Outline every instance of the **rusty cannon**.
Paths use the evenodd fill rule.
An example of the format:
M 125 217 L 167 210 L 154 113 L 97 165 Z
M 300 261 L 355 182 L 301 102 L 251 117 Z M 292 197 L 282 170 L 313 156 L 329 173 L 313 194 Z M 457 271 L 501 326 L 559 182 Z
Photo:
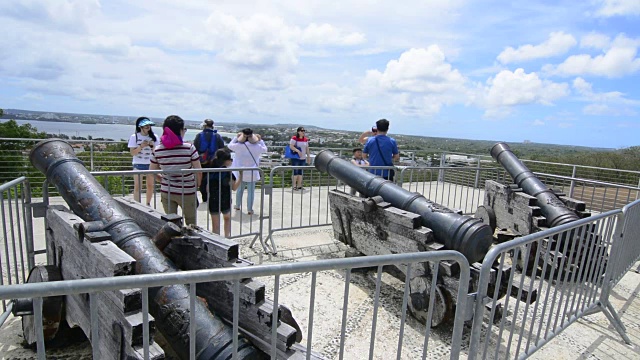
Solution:
M 472 263 L 483 259 L 492 243 L 492 229 L 480 220 L 469 216 L 462 215 L 429 200 L 420 194 L 410 192 L 391 182 L 352 165 L 329 150 L 323 150 L 316 156 L 315 165 L 318 170 L 328 173 L 341 181 L 354 188 L 366 197 L 380 196 L 385 201 L 397 208 L 420 215 L 422 224 L 432 230 L 437 241 L 444 245 L 446 249 L 459 251 Z
M 329 191 L 329 199 L 334 237 L 348 246 L 345 256 L 369 256 L 385 254 L 432 251 L 447 249 L 456 250 L 465 255 L 471 264 L 471 281 L 468 291 L 476 290 L 481 264 L 477 262 L 483 259 L 492 243 L 492 229 L 480 219 L 476 219 L 428 200 L 422 195 L 410 192 L 343 159 L 328 150 L 323 150 L 316 156 L 315 165 L 320 171 L 326 172 L 360 192 L 365 197 L 358 197 L 336 189 Z M 431 263 L 422 264 L 408 271 L 406 266 L 388 267 L 384 269 L 399 280 L 409 282 L 408 308 L 416 319 L 426 324 L 429 320 L 429 304 L 434 303 L 430 326 L 436 327 L 451 319 L 456 307 L 455 300 L 458 296 L 460 268 L 457 263 L 444 261 L 436 265 Z M 499 287 L 499 296 L 503 298 L 508 290 L 505 281 L 506 275 L 500 281 L 493 277 L 490 283 L 490 292 Z M 500 318 L 502 311 L 501 307 L 487 313 L 495 313 L 494 321 Z M 535 294 L 523 293 L 526 300 L 535 301 Z M 501 271 L 507 274 L 511 271 L 511 266 L 502 266 Z M 435 298 L 431 299 L 431 290 Z M 434 278 L 436 286 L 433 290 Z
M 515 184 L 527 194 L 536 198 L 540 211 L 544 216 L 549 227 L 553 227 L 571 222 L 579 219 L 575 212 L 566 206 L 555 193 L 539 180 L 517 157 L 506 143 L 500 142 L 494 145 L 490 151 L 491 156 L 503 166 L 513 179 Z
M 174 214 L 163 214 L 127 199 L 114 199 L 94 178 L 75 155 L 71 146 L 61 139 L 41 141 L 30 153 L 30 161 L 53 184 L 72 211 L 60 205 L 49 205 L 46 209 L 47 265 L 36 266 L 31 272 L 28 282 L 35 282 L 170 272 L 187 270 L 250 266 L 250 262 L 239 258 L 239 244 L 207 232 L 195 226 L 182 227 L 182 217 Z M 195 351 L 196 359 L 231 359 L 234 349 L 233 330 L 226 324 L 233 320 L 233 298 L 231 282 L 198 283 L 195 308 L 190 309 L 190 292 L 186 285 L 178 285 L 149 288 L 150 359 L 165 358 L 165 348 L 175 356 L 186 359 L 190 356 L 190 319 L 192 310 L 196 322 Z M 278 315 L 276 349 L 279 359 L 303 356 L 297 348 L 302 336 L 299 327 L 286 307 L 281 305 L 276 309 L 265 295 L 265 285 L 253 279 L 244 279 L 240 286 L 244 311 L 240 313 L 239 323 L 242 333 L 238 339 L 238 359 L 259 359 L 271 350 L 272 319 Z M 99 337 L 99 352 L 106 358 L 141 359 L 143 338 L 140 289 L 124 289 L 97 294 Z M 63 323 L 73 328 L 79 328 L 89 337 L 93 325 L 89 320 L 89 301 L 85 294 L 45 298 L 43 314 L 45 340 L 55 341 Z M 29 301 L 22 298 L 23 331 L 27 344 L 35 344 L 34 322 Z M 157 329 L 165 341 L 162 347 L 152 339 Z
M 484 202 L 476 211 L 475 216 L 491 226 L 495 231 L 496 242 L 500 243 L 521 236 L 527 235 L 572 222 L 591 215 L 586 209 L 585 203 L 567 196 L 560 191 L 549 188 L 525 165 L 517 157 L 506 143 L 500 142 L 491 147 L 490 154 L 506 170 L 513 180 L 512 184 L 489 180 L 485 182 Z M 535 257 L 535 251 L 541 251 L 540 259 L 544 258 L 545 251 L 551 251 L 553 259 L 569 259 L 565 261 L 552 261 L 553 264 L 558 266 L 554 271 L 559 275 L 570 269 L 589 265 L 590 261 L 578 261 L 582 256 L 579 249 L 588 249 L 593 245 L 600 249 L 604 246 L 596 228 L 577 229 L 568 234 L 554 236 L 546 239 L 540 249 L 531 248 L 533 254 L 528 257 L 531 263 Z M 516 262 L 517 268 L 523 268 L 522 260 L 526 256 L 521 252 Z M 541 270 L 544 264 L 528 264 L 529 273 L 537 267 Z M 565 264 L 564 268 L 559 268 L 560 264 Z

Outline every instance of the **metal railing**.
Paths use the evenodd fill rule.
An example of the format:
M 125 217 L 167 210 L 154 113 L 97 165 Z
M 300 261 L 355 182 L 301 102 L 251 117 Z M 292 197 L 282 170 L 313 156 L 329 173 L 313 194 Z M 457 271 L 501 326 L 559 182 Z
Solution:
M 459 292 L 475 299 L 469 358 L 493 358 L 497 355 L 525 359 L 573 323 L 594 311 L 602 311 L 625 341 L 629 341 L 624 327 L 609 300 L 611 290 L 640 257 L 640 200 L 619 208 L 584 219 L 497 245 L 485 256 L 476 293 Z M 262 220 L 269 218 L 268 235 L 271 239 L 270 249 L 261 239 L 264 252 L 277 252 L 272 235 L 274 231 L 331 224 L 327 194 L 329 190 L 342 187 L 335 179 L 319 173 L 312 167 L 302 167 L 306 192 L 290 191 L 290 175 L 295 167 L 278 167 L 269 174 L 269 186 L 265 186 L 265 176 L 260 183 L 261 195 L 260 230 L 234 233 L 235 236 L 257 235 L 263 234 Z M 0 317 L 0 326 L 7 317 L 12 306 L 6 299 L 22 296 L 49 296 L 55 294 L 45 292 L 34 284 L 15 286 L 24 282 L 29 269 L 34 266 L 34 254 L 45 251 L 33 249 L 32 206 L 29 183 L 24 177 L 0 186 L 3 241 L 0 251 L 0 270 L 2 277 L 0 292 L 4 312 Z M 400 168 L 396 181 L 408 190 L 421 190 L 426 197 L 434 197 L 445 205 L 456 209 L 455 204 L 478 204 L 484 196 L 481 179 L 504 176 L 499 168 L 432 168 Z M 235 281 L 248 276 L 274 276 L 274 295 L 278 293 L 280 275 L 312 271 L 312 285 L 310 298 L 314 300 L 317 271 L 375 265 L 365 262 L 335 263 L 328 260 L 271 267 L 252 267 L 249 273 L 234 272 L 227 269 L 187 278 L 186 283 L 194 283 L 211 279 Z M 588 186 L 606 187 L 638 192 L 637 188 L 575 178 L 540 174 L 575 189 Z M 108 184 L 124 182 L 123 177 L 142 176 L 148 173 L 158 174 L 162 171 L 128 171 L 124 172 L 98 172 L 93 174 Z M 85 291 L 90 293 L 114 288 L 97 278 L 72 286 L 74 293 Z M 409 255 L 432 261 L 442 261 L 453 252 L 437 252 L 409 254 L 384 259 L 394 263 L 405 261 Z M 152 281 L 170 281 L 183 284 L 179 274 L 150 281 L 144 274 L 145 283 L 117 283 L 125 288 L 154 286 Z M 497 324 L 483 322 L 487 304 L 491 310 L 488 318 L 494 319 L 497 312 L 502 312 L 502 317 Z M 252 168 L 185 170 L 178 173 L 246 170 Z M 310 300 L 309 329 L 308 338 L 312 338 L 314 301 Z M 343 308 L 340 352 L 344 351 L 344 315 Z M 350 272 L 345 273 L 345 300 L 348 296 Z M 464 322 L 470 314 L 456 314 L 455 323 Z M 489 279 L 494 277 L 501 286 L 489 289 Z M 289 213 L 302 208 L 301 216 L 309 217 L 302 220 Z M 516 295 L 499 303 L 502 293 Z M 469 280 L 463 270 L 460 285 Z M 398 353 L 402 352 L 402 337 L 399 337 Z M 458 354 L 460 347 L 451 348 L 452 355 Z M 500 264 L 497 273 L 491 268 L 492 264 Z M 425 341 L 426 350 L 430 334 L 427 330 Z M 406 316 L 406 302 L 402 314 L 403 323 Z M 614 204 L 621 204 L 625 198 L 619 198 Z M 382 263 L 378 263 L 378 282 Z M 11 295 L 1 296 L 8 288 Z M 269 207 L 263 204 L 269 196 Z M 283 197 L 274 202 L 274 195 Z M 589 206 L 599 206 L 597 200 Z M 452 336 L 459 330 L 455 325 Z M 465 213 L 468 207 L 459 206 Z M 372 335 L 371 350 L 375 347 Z M 281 219 L 284 223 L 270 222 Z M 118 180 L 110 183 L 109 178 Z
M 232 283 L 233 295 L 233 319 L 229 319 L 233 329 L 233 355 L 237 357 L 237 340 L 239 332 L 238 317 L 240 306 L 240 282 L 244 279 L 256 277 L 270 277 L 273 282 L 273 308 L 278 308 L 280 301 L 280 290 L 281 276 L 299 274 L 310 274 L 310 284 L 307 294 L 298 294 L 295 301 L 300 304 L 308 301 L 307 314 L 295 314 L 308 319 L 305 346 L 308 360 L 312 357 L 314 330 L 323 324 L 340 323 L 338 352 L 341 359 L 348 350 L 347 343 L 348 339 L 347 328 L 349 309 L 357 305 L 350 301 L 352 271 L 360 268 L 377 267 L 377 273 L 374 291 L 368 294 L 373 298 L 373 312 L 369 342 L 369 359 L 389 356 L 388 350 L 376 348 L 380 337 L 376 335 L 381 303 L 380 297 L 383 267 L 389 265 L 406 265 L 410 276 L 412 267 L 425 262 L 437 270 L 441 261 L 456 262 L 460 268 L 457 304 L 453 326 L 449 334 L 451 341 L 450 359 L 459 358 L 466 305 L 466 289 L 469 285 L 469 264 L 462 255 L 454 251 L 438 251 L 353 258 L 271 265 L 178 272 L 158 274 L 123 276 L 106 279 L 101 278 L 0 286 L 0 300 L 23 299 L 34 299 L 34 317 L 42 320 L 42 304 L 45 297 L 76 294 L 89 294 L 89 304 L 99 304 L 90 300 L 96 298 L 102 292 L 123 289 L 141 289 L 143 317 L 148 318 L 149 288 L 179 284 L 189 284 L 191 309 L 195 306 L 197 284 L 208 282 L 227 281 Z M 317 302 L 316 291 L 320 285 L 317 278 L 327 271 L 337 271 L 344 276 L 344 283 L 341 312 L 333 316 L 315 314 Z M 398 343 L 395 357 L 401 358 L 403 350 L 403 333 L 406 325 L 410 286 L 408 279 L 403 286 Z M 38 359 L 45 359 L 46 353 L 42 322 L 35 321 Z M 426 327 L 422 348 L 422 359 L 435 352 L 429 345 L 431 335 L 430 328 Z M 92 339 L 92 349 L 99 349 L 99 337 L 92 333 L 100 330 L 96 325 L 97 316 L 91 316 L 91 334 L 86 335 Z M 149 354 L 149 324 L 147 320 L 143 325 L 144 352 L 147 359 Z M 427 323 L 431 323 L 436 297 L 433 292 L 436 287 L 434 282 L 428 306 Z M 276 344 L 276 328 L 279 321 L 279 312 L 275 311 L 270 342 Z M 190 357 L 195 358 L 194 337 L 190 337 Z M 277 357 L 276 347 L 272 346 L 270 355 L 273 360 Z M 195 334 L 195 321 L 190 321 L 189 332 Z M 94 305 L 90 310 L 92 314 L 99 311 Z M 336 289 L 323 289 L 330 292 Z M 352 354 L 359 357 L 364 354 Z
M 35 265 L 34 252 L 30 188 L 28 180 L 23 176 L 7 183 L 0 185 L 0 208 L 2 237 L 0 243 L 0 287 L 4 285 L 24 283 L 30 270 Z M 3 302 L 3 311 L 6 311 L 7 303 Z
M 70 139 L 69 142 L 75 144 L 74 148 L 79 159 L 83 161 L 90 171 L 122 171 L 131 169 L 131 157 L 125 141 L 89 140 L 76 140 Z M 640 187 L 640 171 L 625 170 L 579 165 L 520 159 L 534 172 L 588 179 L 636 187 Z M 31 169 L 28 160 L 28 153 L 30 148 L 42 139 L 32 139 L 0 138 L 0 141 L 17 143 L 26 150 L 8 150 L 0 151 L 0 183 L 10 181 L 18 175 L 25 175 L 35 187 L 32 189 L 34 194 L 39 194 L 38 185 L 44 181 L 44 175 Z M 446 167 L 455 166 L 478 167 L 496 167 L 497 163 L 487 154 L 469 154 L 453 152 L 444 152 L 440 150 L 427 151 L 435 154 L 439 153 L 441 157 L 434 156 L 441 166 Z M 352 148 L 328 148 L 341 156 L 341 157 L 351 158 Z M 422 150 L 408 149 L 401 149 L 401 153 L 409 153 L 414 160 L 417 152 L 427 152 Z M 465 157 L 465 162 L 458 159 L 448 159 L 446 155 L 456 155 Z M 272 167 L 262 166 L 266 173 Z M 281 159 L 279 163 L 284 164 L 287 159 Z M 312 151 L 323 149 L 312 147 Z M 272 148 L 280 148 L 278 145 Z M 133 185 L 129 182 L 128 187 Z
M 404 167 L 401 171 L 399 181 L 405 189 L 419 193 L 434 202 L 452 209 L 458 210 L 465 214 L 474 214 L 477 207 L 484 202 L 484 186 L 486 180 L 499 180 L 503 170 L 495 168 L 469 168 L 439 167 L 426 168 L 420 167 Z
M 269 239 L 274 253 L 277 253 L 277 247 L 273 238 L 274 232 L 296 229 L 330 225 L 331 221 L 329 198 L 328 194 L 331 189 L 341 189 L 346 192 L 348 187 L 327 174 L 321 172 L 312 166 L 279 166 L 272 169 L 269 175 L 269 193 L 270 197 L 268 215 L 268 232 L 265 241 Z M 292 190 L 292 177 L 294 170 L 301 170 L 303 178 L 303 190 Z M 375 172 L 395 170 L 397 174 L 397 168 L 389 166 L 370 166 L 362 168 Z M 279 208 L 275 208 L 279 204 Z
M 640 171 L 627 170 L 561 163 L 524 159 L 520 159 L 532 172 L 545 173 L 569 177 L 590 179 L 603 182 L 619 184 L 637 187 L 640 187 Z M 457 166 L 495 167 L 497 163 L 492 158 L 490 155 L 478 154 L 471 154 L 451 152 L 442 152 L 440 159 L 440 165 L 446 166 L 447 164 Z M 459 159 L 448 159 L 447 154 L 461 156 L 465 157 L 464 162 Z
M 627 271 L 632 267 L 634 263 L 640 259 L 640 200 L 624 206 L 621 211 L 622 212 L 614 237 L 614 243 L 611 251 L 610 260 L 607 271 L 607 276 L 605 280 L 607 298 L 610 291 L 622 278 Z
M 628 248 L 630 246 L 618 242 L 613 231 L 623 222 L 640 220 L 636 218 L 626 221 L 618 216 L 623 212 L 618 209 L 512 240 L 493 247 L 484 258 L 479 281 L 469 353 L 470 359 L 481 358 L 526 358 L 552 339 L 577 320 L 595 311 L 603 311 L 626 342 L 628 340 L 615 311 L 608 303 L 606 289 L 613 285 L 604 281 L 605 275 L 614 271 L 619 266 L 613 263 L 615 259 L 609 256 L 618 247 Z M 502 290 L 511 295 L 516 293 L 515 299 L 506 297 L 500 323 L 482 323 L 485 307 L 491 309 L 490 320 L 500 308 L 499 295 Z M 489 279 L 497 277 L 498 286 L 492 291 L 488 290 Z M 492 273 L 491 264 L 500 264 L 497 274 Z M 631 257 L 624 260 L 624 268 L 634 261 Z
M 239 204 L 235 203 L 235 197 L 232 198 L 230 213 L 231 232 L 229 238 L 234 238 L 250 236 L 254 236 L 254 240 L 251 245 L 259 238 L 264 248 L 265 244 L 262 240 L 263 226 L 262 219 L 266 217 L 264 204 L 265 194 L 265 181 L 262 169 L 256 168 L 208 168 L 204 169 L 189 169 L 169 171 L 157 170 L 102 171 L 92 173 L 109 193 L 115 196 L 129 196 L 134 188 L 126 185 L 132 182 L 133 177 L 139 177 L 139 181 L 148 175 L 154 175 L 153 192 L 151 199 L 151 207 L 160 210 L 164 209 L 161 203 L 160 183 L 154 176 L 165 174 L 184 177 L 190 174 L 202 174 L 203 178 L 214 174 L 231 173 L 243 171 L 258 171 L 260 175 L 260 180 L 255 181 L 254 207 L 258 208 L 253 214 L 249 214 L 246 205 L 246 200 Z M 209 231 L 214 229 L 213 219 L 210 215 L 209 207 L 211 198 L 215 198 L 218 202 L 216 208 L 221 209 L 221 203 L 224 199 L 221 195 L 223 188 L 220 183 L 222 176 L 218 176 L 218 193 L 213 196 L 209 192 L 210 187 L 205 188 L 208 196 L 207 201 L 188 205 L 196 207 L 192 210 L 197 213 L 197 225 Z M 183 214 L 186 203 L 184 197 L 169 194 L 166 196 L 169 201 L 174 200 L 181 204 L 179 214 Z M 51 189 L 45 180 L 44 190 L 45 203 L 50 196 L 55 195 L 55 189 Z M 219 216 L 218 232 L 222 232 L 225 220 L 223 216 Z M 248 191 L 243 200 L 249 196 Z M 202 211 L 207 215 L 202 217 Z M 141 194 L 142 198 L 147 194 Z

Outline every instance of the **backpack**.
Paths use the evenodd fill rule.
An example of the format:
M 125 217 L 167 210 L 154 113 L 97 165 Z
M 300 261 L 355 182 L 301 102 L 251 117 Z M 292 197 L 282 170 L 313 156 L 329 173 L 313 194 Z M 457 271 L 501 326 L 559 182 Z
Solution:
M 207 137 L 205 132 L 202 132 L 198 135 L 200 140 L 199 142 L 198 151 L 200 155 L 200 162 L 205 162 L 209 160 L 214 158 L 215 153 L 218 149 L 218 138 L 219 134 L 211 132 L 208 142 Z

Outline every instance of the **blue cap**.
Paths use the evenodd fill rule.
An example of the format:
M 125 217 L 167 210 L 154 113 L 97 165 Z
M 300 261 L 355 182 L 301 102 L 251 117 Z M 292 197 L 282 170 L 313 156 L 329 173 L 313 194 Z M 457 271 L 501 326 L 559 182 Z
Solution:
M 141 121 L 140 122 L 138 126 L 141 127 L 149 125 L 154 126 L 155 126 L 155 123 L 149 119 L 145 119 Z

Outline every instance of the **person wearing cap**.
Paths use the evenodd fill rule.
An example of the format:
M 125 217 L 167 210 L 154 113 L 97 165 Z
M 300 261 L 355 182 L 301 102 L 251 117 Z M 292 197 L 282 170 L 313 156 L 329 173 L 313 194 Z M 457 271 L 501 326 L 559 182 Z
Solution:
M 371 129 L 371 131 L 368 130 L 362 133 L 357 141 L 363 145 L 365 145 L 370 137 L 376 136 L 378 132 L 377 125 L 374 125 Z
M 128 144 L 133 160 L 132 162 L 134 170 L 149 170 L 150 162 L 154 146 L 157 139 L 151 128 L 156 124 L 147 117 L 140 117 L 136 120 L 135 129 L 135 133 L 131 135 Z M 138 174 L 134 176 L 134 200 L 140 202 L 141 200 L 141 189 L 142 177 L 146 178 L 146 203 L 149 207 L 154 191 L 154 178 L 152 173 L 145 176 Z

